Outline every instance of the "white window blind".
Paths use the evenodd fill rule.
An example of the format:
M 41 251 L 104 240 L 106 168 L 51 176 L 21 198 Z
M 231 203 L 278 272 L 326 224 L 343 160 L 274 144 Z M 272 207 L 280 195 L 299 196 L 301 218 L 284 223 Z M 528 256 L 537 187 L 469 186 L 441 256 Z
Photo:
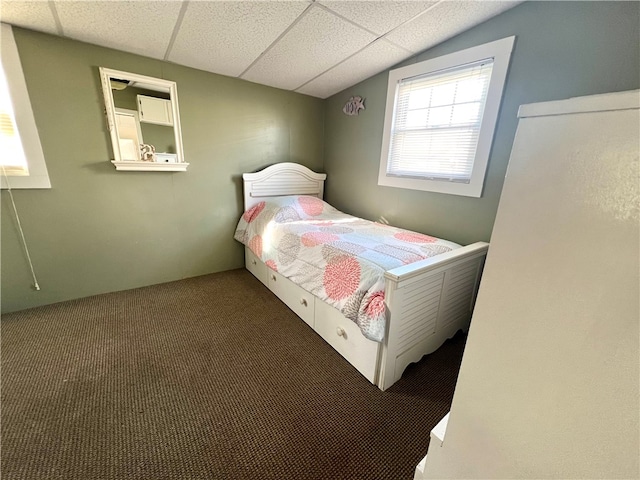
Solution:
M 465 65 L 400 80 L 397 86 L 387 165 L 387 176 L 420 178 L 453 182 L 470 183 L 490 80 L 493 67 L 493 57 Z
M 0 168 L 0 174 L 11 175 L 20 175 L 25 176 L 29 174 L 26 158 L 15 120 L 15 116 L 12 105 L 4 69 L 0 65 Z

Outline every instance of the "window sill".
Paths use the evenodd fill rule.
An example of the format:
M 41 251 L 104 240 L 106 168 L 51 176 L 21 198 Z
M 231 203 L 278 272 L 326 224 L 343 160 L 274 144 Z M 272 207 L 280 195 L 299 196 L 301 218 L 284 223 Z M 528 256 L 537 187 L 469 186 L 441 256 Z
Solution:
M 28 176 L 11 176 L 7 177 L 3 176 L 0 177 L 0 189 L 51 189 L 51 185 L 48 174 L 41 175 L 33 174 Z
M 378 180 L 378 185 L 383 186 L 440 193 L 480 198 L 482 194 L 483 186 L 483 180 L 482 176 L 485 172 L 479 172 L 475 171 L 469 183 L 442 181 L 437 180 L 402 177 L 388 176 L 381 171 Z

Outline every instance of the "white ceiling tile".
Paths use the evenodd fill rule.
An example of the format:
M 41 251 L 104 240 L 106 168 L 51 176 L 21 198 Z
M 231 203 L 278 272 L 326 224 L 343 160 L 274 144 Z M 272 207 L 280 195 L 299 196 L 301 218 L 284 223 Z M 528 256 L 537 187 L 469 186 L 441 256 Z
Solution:
M 380 35 L 384 34 L 423 11 L 436 4 L 439 0 L 431 1 L 353 1 L 348 0 L 344 1 L 328 1 L 320 0 L 321 4 L 348 19 Z
M 47 2 L 31 2 L 21 1 L 1 0 L 0 11 L 0 21 L 6 23 L 34 30 L 52 34 L 59 34 L 52 12 Z
M 265 50 L 269 47 L 310 4 L 307 0 L 281 2 L 189 2 L 180 28 L 169 56 L 169 60 L 196 68 L 232 76 L 238 76 Z
M 243 78 L 254 82 L 325 98 L 396 64 L 412 54 L 434 46 L 518 4 L 518 0 L 230 0 L 0 0 L 0 21 L 25 28 L 41 31 L 119 50 L 162 59 L 216 73 Z
M 77 1 L 55 0 L 55 5 L 66 36 L 89 43 L 96 44 L 155 58 L 163 58 L 172 35 L 182 3 L 177 1 Z
M 396 44 L 415 52 L 419 52 L 434 46 L 519 4 L 522 1 L 485 1 L 451 0 L 441 2 L 430 10 L 427 14 L 421 16 L 403 25 L 385 37 Z
M 374 75 L 405 59 L 407 55 L 405 50 L 398 48 L 386 41 L 381 40 L 373 43 L 354 56 L 320 76 L 296 91 L 302 93 L 322 98 L 326 98 Z
M 377 37 L 318 7 L 314 7 L 308 11 L 294 27 L 272 48 L 241 77 L 247 80 L 285 89 L 294 89 L 320 74 L 352 54 L 357 52 Z

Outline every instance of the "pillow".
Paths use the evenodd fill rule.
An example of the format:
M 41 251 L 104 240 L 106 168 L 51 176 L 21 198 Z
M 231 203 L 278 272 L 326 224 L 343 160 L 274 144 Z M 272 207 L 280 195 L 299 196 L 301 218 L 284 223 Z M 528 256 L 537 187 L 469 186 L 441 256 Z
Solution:
M 301 195 L 271 197 L 256 204 L 243 213 L 237 226 L 234 238 L 244 244 L 250 246 L 250 239 L 260 237 L 271 222 L 282 223 L 294 222 L 304 220 L 317 220 L 322 221 L 323 217 L 334 213 L 341 214 L 338 210 L 316 197 Z M 259 256 L 258 252 L 261 248 L 251 249 Z
M 320 219 L 325 214 L 337 212 L 335 208 L 317 197 L 302 195 L 288 196 L 272 197 L 266 201 L 265 209 L 273 209 L 273 219 L 279 223 L 284 223 L 292 221 L 315 219 Z

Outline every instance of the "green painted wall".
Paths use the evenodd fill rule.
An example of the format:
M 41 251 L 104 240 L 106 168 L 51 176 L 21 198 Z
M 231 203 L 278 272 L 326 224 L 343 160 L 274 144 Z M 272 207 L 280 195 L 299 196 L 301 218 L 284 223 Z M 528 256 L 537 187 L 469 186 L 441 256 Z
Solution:
M 7 312 L 100 293 L 154 284 L 244 266 L 243 249 L 232 237 L 242 209 L 241 174 L 281 161 L 296 161 L 316 170 L 323 170 L 323 102 L 318 99 L 147 58 L 17 28 L 14 31 L 53 188 L 49 190 L 17 190 L 13 193 L 41 289 L 38 293 L 31 286 L 29 268 L 21 246 L 7 191 L 1 193 L 1 264 L 2 312 Z M 111 153 L 98 70 L 102 66 L 177 81 L 185 156 L 190 165 L 188 172 L 117 172 L 109 161 Z
M 241 174 L 279 161 L 294 161 L 328 174 L 326 198 L 339 209 L 374 220 L 383 216 L 398 226 L 429 233 L 463 243 L 489 239 L 517 124 L 517 111 L 519 104 L 640 88 L 640 4 L 636 2 L 527 2 L 402 64 L 412 63 L 512 35 L 517 37 L 482 199 L 478 199 L 376 186 L 387 85 L 386 71 L 324 101 L 143 57 L 19 29 L 14 30 L 51 179 L 53 189 L 13 191 L 41 287 L 39 293 L 32 289 L 29 271 L 6 192 L 1 194 L 1 263 L 2 311 L 6 312 L 94 294 L 148 285 L 243 266 L 242 247 L 231 238 L 242 208 Z M 110 142 L 105 125 L 98 65 L 177 81 L 185 154 L 191 165 L 185 173 L 116 172 L 110 161 Z M 346 117 L 340 110 L 351 95 L 365 96 L 367 109 L 356 117 Z
M 341 210 L 370 219 L 377 219 L 382 216 L 395 225 L 435 235 L 465 244 L 490 238 L 516 127 L 518 106 L 522 104 L 640 88 L 640 2 L 538 2 L 525 3 L 401 64 L 404 65 L 436 57 L 512 35 L 517 37 L 494 141 L 483 195 L 480 199 L 378 186 L 377 182 L 386 98 L 388 71 L 377 75 L 328 99 L 325 105 L 325 171 L 328 175 L 326 194 L 327 200 Z M 341 112 L 342 106 L 353 94 L 365 97 L 366 110 L 358 116 L 348 117 Z

